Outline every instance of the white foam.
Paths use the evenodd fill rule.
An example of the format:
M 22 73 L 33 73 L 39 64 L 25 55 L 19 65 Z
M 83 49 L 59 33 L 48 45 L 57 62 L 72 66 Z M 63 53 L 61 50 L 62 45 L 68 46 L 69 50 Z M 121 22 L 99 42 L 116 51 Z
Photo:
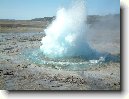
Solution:
M 65 57 L 78 56 L 84 56 L 88 57 L 92 56 L 93 52 L 93 51 L 89 46 L 87 42 L 86 36 L 87 30 L 86 19 L 86 6 L 84 0 L 79 0 L 75 2 L 74 2 L 71 7 L 67 8 L 62 8 L 57 11 L 56 19 L 45 29 L 46 36 L 42 38 L 42 42 L 41 40 L 42 45 L 40 47 L 41 51 L 48 57 L 53 58 Z

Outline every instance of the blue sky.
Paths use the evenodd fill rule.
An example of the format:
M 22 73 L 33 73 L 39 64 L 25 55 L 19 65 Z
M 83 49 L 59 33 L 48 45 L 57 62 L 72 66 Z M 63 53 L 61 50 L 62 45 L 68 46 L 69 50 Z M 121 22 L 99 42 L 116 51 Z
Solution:
M 61 7 L 65 7 L 69 6 L 72 0 L 0 0 L 0 19 L 27 19 L 38 18 L 48 16 L 52 16 L 56 15 L 56 11 Z M 89 15 L 104 15 L 109 14 L 120 13 L 120 1 L 118 0 L 86 0 L 87 11 Z

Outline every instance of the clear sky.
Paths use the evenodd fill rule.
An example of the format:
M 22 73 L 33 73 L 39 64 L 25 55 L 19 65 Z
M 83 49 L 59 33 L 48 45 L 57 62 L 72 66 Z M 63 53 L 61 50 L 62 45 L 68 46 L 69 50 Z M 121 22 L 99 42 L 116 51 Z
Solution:
M 26 19 L 39 18 L 47 16 L 54 16 L 56 15 L 56 11 L 61 7 L 65 7 L 69 6 L 72 0 L 0 0 L 0 19 Z M 120 13 L 120 0 L 86 0 L 86 4 L 89 16 L 90 15 L 104 15 L 109 14 Z

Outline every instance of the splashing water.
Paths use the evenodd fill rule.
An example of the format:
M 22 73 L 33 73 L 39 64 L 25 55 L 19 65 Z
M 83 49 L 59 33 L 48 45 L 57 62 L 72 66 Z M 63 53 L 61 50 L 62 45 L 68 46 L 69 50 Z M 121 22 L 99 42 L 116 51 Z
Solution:
M 40 46 L 41 51 L 48 57 L 51 58 L 71 57 L 77 57 L 79 56 L 89 58 L 87 59 L 95 57 L 97 54 L 95 50 L 91 49 L 92 48 L 88 45 L 86 37 L 87 30 L 86 19 L 86 8 L 85 3 L 83 0 L 81 1 L 74 2 L 74 3 L 70 8 L 66 9 L 67 8 L 62 8 L 59 10 L 57 12 L 56 18 L 52 23 L 47 29 L 45 29 L 46 36 L 42 38 L 42 42 L 41 40 L 42 46 Z

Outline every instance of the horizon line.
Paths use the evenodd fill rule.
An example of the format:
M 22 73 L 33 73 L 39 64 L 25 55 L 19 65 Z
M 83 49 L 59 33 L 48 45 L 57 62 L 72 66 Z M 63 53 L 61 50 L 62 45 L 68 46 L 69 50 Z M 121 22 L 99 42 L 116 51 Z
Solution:
M 45 17 L 41 17 L 29 18 L 22 18 L 24 19 L 20 18 L 22 19 L 18 18 L 0 18 L 0 20 L 32 20 L 38 18 L 43 18 L 48 17 L 52 18 L 53 17 L 57 17 L 55 16 L 43 16 Z M 120 15 L 120 13 L 116 13 L 112 14 L 114 13 L 111 13 L 103 15 L 97 14 L 90 14 L 86 16 L 102 16 L 115 15 Z

